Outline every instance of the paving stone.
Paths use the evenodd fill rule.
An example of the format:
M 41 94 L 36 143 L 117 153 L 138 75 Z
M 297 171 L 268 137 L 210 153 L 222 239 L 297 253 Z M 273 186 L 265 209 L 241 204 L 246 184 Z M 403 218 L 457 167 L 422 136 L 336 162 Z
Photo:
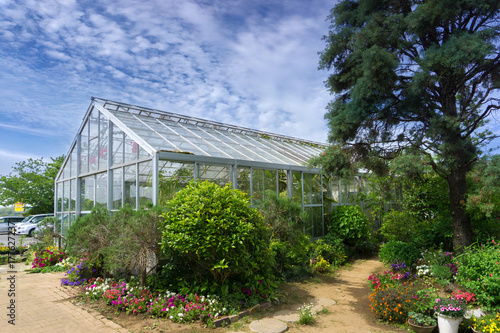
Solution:
M 275 319 L 270 318 L 272 319 L 266 318 L 268 319 L 264 319 L 252 322 L 249 327 L 252 332 L 265 333 L 280 333 L 286 331 L 288 327 L 286 323 L 282 321 Z
M 277 311 L 272 318 L 287 322 L 297 322 L 300 318 L 300 316 L 298 312 L 297 311 L 287 310 L 280 310 L 282 311 Z
M 326 308 L 334 305 L 338 303 L 334 300 L 326 298 L 316 298 L 312 300 L 312 302 L 313 306 L 311 310 L 314 312 L 319 312 L 324 308 Z

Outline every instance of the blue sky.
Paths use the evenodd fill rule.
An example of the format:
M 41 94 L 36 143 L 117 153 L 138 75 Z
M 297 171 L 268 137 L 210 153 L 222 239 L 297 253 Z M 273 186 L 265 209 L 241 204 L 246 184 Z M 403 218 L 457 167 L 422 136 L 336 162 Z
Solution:
M 318 52 L 324 49 L 323 35 L 328 33 L 327 15 L 336 1 L 318 0 L 167 0 L 146 1 L 128 0 L 79 1 L 69 0 L 0 0 L 0 175 L 9 174 L 14 163 L 29 158 L 48 158 L 66 154 L 93 96 L 317 141 L 326 142 L 328 130 L 324 119 L 325 107 L 331 98 L 323 84 L 329 73 L 318 69 Z M 499 119 L 493 119 L 491 126 L 499 132 Z
M 20 1 L 0 0 L 0 124 L 0 175 L 8 174 L 15 162 L 31 157 L 48 159 L 66 153 L 93 96 L 139 105 L 322 142 L 326 142 L 327 128 L 323 116 L 330 97 L 323 83 L 329 73 L 318 70 L 318 53 L 325 45 L 321 39 L 328 31 L 327 15 L 335 2 L 322 0 L 277 0 L 255 1 L 239 0 L 209 1 L 181 0 L 135 1 L 129 0 L 111 1 L 31 0 Z

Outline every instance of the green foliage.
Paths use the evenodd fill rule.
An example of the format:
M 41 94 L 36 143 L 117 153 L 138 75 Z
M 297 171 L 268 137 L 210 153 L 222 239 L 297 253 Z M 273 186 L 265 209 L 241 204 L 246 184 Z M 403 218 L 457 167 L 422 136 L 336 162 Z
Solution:
M 150 261 L 155 267 L 160 251 L 160 243 L 162 235 L 161 231 L 164 221 L 163 215 L 164 209 L 160 207 L 153 207 L 150 209 L 140 208 L 136 211 L 130 209 L 130 207 L 125 207 L 114 214 L 112 218 L 112 237 L 109 246 L 104 250 L 106 266 L 115 272 L 123 271 L 127 274 L 127 269 L 136 268 L 141 271 L 141 285 L 145 287 L 146 281 L 146 270 Z
M 400 241 L 391 241 L 386 243 L 380 248 L 379 255 L 381 261 L 386 264 L 390 264 L 397 261 L 406 263 L 407 266 L 412 268 L 416 266 L 417 262 L 420 257 L 420 249 L 413 243 L 408 243 Z
M 94 208 L 90 214 L 79 217 L 70 227 L 67 238 L 67 247 L 69 252 L 76 257 L 87 257 L 88 265 L 104 268 L 115 275 L 128 275 L 133 268 L 141 270 L 141 282 L 143 286 L 146 282 L 146 269 L 150 260 L 155 265 L 160 252 L 161 228 L 164 221 L 162 214 L 164 210 L 158 207 L 153 207 L 149 210 L 142 207 L 135 211 L 128 205 L 111 215 L 105 208 Z
M 354 246 L 360 245 L 363 242 L 369 240 L 370 236 L 370 232 L 368 224 L 369 223 L 367 218 L 360 206 L 354 205 L 345 205 L 336 207 L 331 214 L 329 229 L 328 227 L 329 233 L 333 233 L 342 239 L 347 245 Z
M 332 233 L 329 233 L 323 237 L 319 239 L 314 243 L 315 247 L 314 254 L 320 255 L 328 261 L 331 265 L 335 267 L 339 267 L 346 262 L 347 256 L 344 245 L 341 238 L 337 237 Z
M 315 273 L 325 273 L 329 271 L 331 266 L 329 262 L 324 258 L 320 255 L 319 254 L 315 261 L 312 265 L 312 271 Z
M 329 141 L 350 153 L 351 161 L 370 164 L 379 159 L 388 160 L 395 158 L 407 148 L 418 151 L 439 175 L 448 182 L 452 198 L 449 203 L 452 213 L 454 232 L 454 246 L 468 246 L 472 240 L 472 231 L 469 219 L 461 202 L 467 199 L 465 176 L 480 153 L 481 148 L 495 138 L 495 134 L 484 128 L 489 116 L 498 112 L 496 100 L 491 97 L 499 87 L 497 74 L 500 63 L 498 37 L 500 29 L 497 23 L 500 12 L 497 2 L 486 0 L 471 2 L 466 0 L 412 1 L 394 3 L 364 0 L 342 0 L 334 7 L 329 17 L 331 24 L 329 33 L 324 38 L 327 47 L 320 54 L 320 69 L 333 70 L 325 85 L 336 98 L 328 106 L 326 116 L 330 128 Z
M 479 243 L 484 243 L 492 239 L 500 236 L 500 225 L 497 221 L 500 211 L 500 155 L 494 155 L 494 156 L 482 158 L 475 166 L 468 176 L 468 181 L 469 195 L 466 203 L 467 207 L 467 211 L 471 214 L 474 235 Z
M 314 246 L 310 241 L 310 237 L 304 233 L 304 223 L 305 217 L 300 204 L 289 198 L 285 197 L 280 197 L 271 191 L 267 191 L 264 199 L 260 204 L 258 208 L 263 217 L 265 222 L 271 229 L 271 239 L 269 247 L 275 258 L 275 265 L 276 273 L 286 279 L 309 274 L 311 270 L 305 269 L 298 269 L 297 267 L 308 265 L 310 257 Z
M 471 292 L 476 294 L 476 298 L 478 302 L 490 308 L 494 308 L 500 306 L 500 245 L 493 240 L 489 243 L 484 245 L 475 245 L 468 248 L 460 255 L 457 258 L 459 268 L 456 277 L 457 282 Z
M 12 205 L 17 202 L 21 202 L 32 206 L 26 213 L 31 215 L 36 214 L 50 213 L 54 211 L 54 184 L 55 178 L 64 159 L 64 155 L 55 158 L 51 158 L 51 162 L 44 162 L 43 159 L 30 159 L 17 163 L 12 172 L 7 176 L 0 176 L 0 205 Z
M 241 191 L 231 189 L 230 184 L 222 187 L 210 182 L 196 182 L 192 181 L 171 200 L 168 207 L 169 211 L 165 215 L 165 225 L 162 238 L 162 248 L 167 255 L 183 257 L 183 265 L 190 268 L 191 274 L 187 276 L 177 276 L 182 282 L 183 291 L 188 290 L 195 292 L 214 293 L 228 295 L 230 286 L 242 285 L 251 290 L 258 290 L 265 293 L 272 289 L 274 278 L 270 269 L 275 264 L 268 243 L 270 233 L 257 209 L 250 207 L 247 196 Z
M 81 216 L 72 223 L 68 231 L 66 246 L 68 253 L 75 257 L 81 257 L 88 256 L 90 262 L 101 262 L 105 256 L 107 249 L 111 244 L 113 236 L 113 230 L 118 228 L 118 224 L 113 225 L 110 213 L 105 208 L 95 207 L 90 214 Z

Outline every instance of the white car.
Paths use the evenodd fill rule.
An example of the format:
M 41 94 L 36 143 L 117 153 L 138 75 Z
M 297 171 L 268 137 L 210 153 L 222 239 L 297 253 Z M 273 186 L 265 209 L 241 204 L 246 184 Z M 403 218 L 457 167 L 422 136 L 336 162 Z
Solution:
M 55 215 L 53 214 L 37 214 L 39 215 L 34 215 L 26 217 L 24 220 L 17 224 L 16 225 L 13 232 L 16 235 L 28 235 L 28 237 L 32 237 L 35 230 L 40 222 L 44 219 L 48 217 L 52 217 Z

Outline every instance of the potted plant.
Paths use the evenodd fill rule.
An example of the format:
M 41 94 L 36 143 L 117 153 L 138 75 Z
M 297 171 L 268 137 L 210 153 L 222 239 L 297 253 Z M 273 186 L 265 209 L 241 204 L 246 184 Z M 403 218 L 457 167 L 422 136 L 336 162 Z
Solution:
M 457 333 L 459 325 L 463 318 L 467 308 L 465 301 L 460 299 L 450 298 L 443 299 L 441 298 L 437 298 L 435 308 L 434 306 L 435 313 L 438 318 L 439 333 Z
M 407 321 L 410 326 L 414 332 L 419 333 L 431 333 L 434 329 L 436 327 L 437 323 L 436 319 L 429 315 L 421 313 L 415 312 L 409 312 L 408 314 L 409 316 Z

